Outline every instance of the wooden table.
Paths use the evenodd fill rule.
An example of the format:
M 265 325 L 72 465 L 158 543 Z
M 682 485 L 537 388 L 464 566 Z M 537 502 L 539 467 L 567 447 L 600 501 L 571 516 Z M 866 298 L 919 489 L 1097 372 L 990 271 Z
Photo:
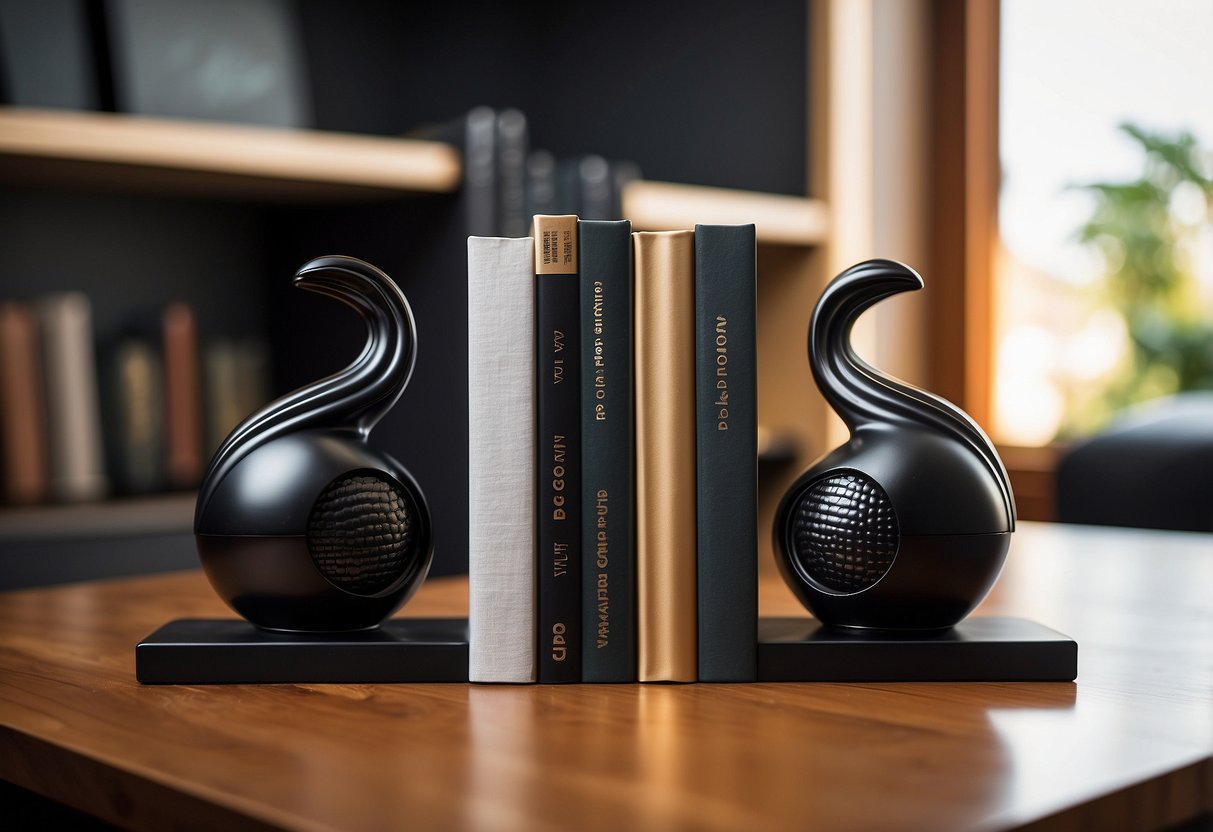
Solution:
M 1213 538 L 1199 535 L 1023 524 L 998 587 L 977 614 L 1021 614 L 1073 636 L 1081 643 L 1077 684 L 815 684 L 569 686 L 337 685 L 142 687 L 134 680 L 133 645 L 171 617 L 226 615 L 199 571 L 0 594 L 0 777 L 120 825 L 141 829 L 662 829 L 988 829 L 1031 828 L 1150 829 L 1178 823 L 1213 810 Z M 432 580 L 404 612 L 411 615 L 458 615 L 466 608 L 464 581 Z M 763 614 L 795 614 L 801 610 L 775 577 L 763 575 Z

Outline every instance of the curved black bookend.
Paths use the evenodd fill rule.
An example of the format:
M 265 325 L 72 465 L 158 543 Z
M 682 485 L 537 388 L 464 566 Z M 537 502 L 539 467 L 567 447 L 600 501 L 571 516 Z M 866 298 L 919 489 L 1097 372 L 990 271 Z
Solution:
M 780 573 L 801 601 L 825 626 L 888 629 L 942 629 L 957 624 L 983 599 L 1001 571 L 1015 523 L 1014 500 L 1004 466 L 986 435 L 967 414 L 943 399 L 890 378 L 859 359 L 850 343 L 851 328 L 861 313 L 885 297 L 923 287 L 922 277 L 905 265 L 889 260 L 870 260 L 848 269 L 831 282 L 816 305 L 809 330 L 809 359 L 816 385 L 850 430 L 850 440 L 815 463 L 787 492 L 775 517 L 774 540 Z
M 326 632 L 373 628 L 401 606 L 425 579 L 434 553 L 429 511 L 421 489 L 401 463 L 367 445 L 370 431 L 401 395 L 414 368 L 416 329 L 407 300 L 393 281 L 378 268 L 354 258 L 331 256 L 312 260 L 296 273 L 294 285 L 338 300 L 355 309 L 367 322 L 368 338 L 362 353 L 343 371 L 295 391 L 252 414 L 231 433 L 213 457 L 199 491 L 194 527 L 200 559 L 213 588 L 235 611 L 259 627 L 272 630 Z

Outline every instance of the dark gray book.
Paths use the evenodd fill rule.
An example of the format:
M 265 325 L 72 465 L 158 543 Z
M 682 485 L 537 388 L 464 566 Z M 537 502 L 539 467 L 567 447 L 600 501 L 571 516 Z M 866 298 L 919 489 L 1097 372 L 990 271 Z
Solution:
M 695 232 L 695 274 L 698 622 L 698 661 L 700 682 L 741 682 L 757 678 L 757 503 L 756 258 L 755 227 L 751 226 L 696 225 Z
M 579 289 L 576 216 L 535 216 L 536 455 L 537 680 L 542 683 L 581 682 L 581 479 L 579 353 Z
M 525 198 L 528 215 L 547 214 L 557 214 L 557 202 L 556 161 L 554 156 L 546 150 L 534 150 L 528 154 L 525 173 L 526 179 Z
M 633 538 L 634 530 L 632 355 L 632 262 L 630 221 L 582 221 L 578 225 L 580 257 L 582 480 L 582 603 L 583 641 L 582 671 L 585 682 L 621 683 L 636 682 L 635 583 Z
M 496 129 L 498 184 L 498 217 L 496 236 L 509 237 L 523 237 L 528 235 L 531 214 L 527 212 L 526 195 L 527 161 L 529 148 L 527 118 L 520 110 L 510 108 L 497 113 Z
M 164 421 L 164 371 L 160 351 L 154 341 L 132 335 L 125 335 L 102 352 L 100 377 L 107 461 L 115 489 L 121 494 L 145 494 L 162 490 L 165 484 Z

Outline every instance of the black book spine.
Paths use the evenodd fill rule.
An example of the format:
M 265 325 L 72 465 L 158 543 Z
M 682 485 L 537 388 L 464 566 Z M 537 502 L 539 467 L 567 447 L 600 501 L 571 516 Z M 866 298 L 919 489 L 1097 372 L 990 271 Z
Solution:
M 710 682 L 743 682 L 757 679 L 757 527 L 756 264 L 755 226 L 698 225 L 695 229 L 696 411 L 697 471 L 698 656 L 699 680 Z
M 582 673 L 584 682 L 627 683 L 637 680 L 634 592 L 634 564 L 632 348 L 632 262 L 630 221 L 579 221 L 581 358 L 582 494 L 582 615 L 583 637 Z
M 537 680 L 541 683 L 581 682 L 581 438 L 579 368 L 579 289 L 576 217 L 536 217 L 536 301 L 537 527 L 537 616 L 538 657 Z

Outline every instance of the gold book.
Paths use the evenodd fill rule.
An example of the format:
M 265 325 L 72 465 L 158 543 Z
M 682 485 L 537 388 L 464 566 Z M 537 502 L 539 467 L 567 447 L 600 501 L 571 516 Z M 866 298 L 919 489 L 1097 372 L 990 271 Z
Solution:
M 641 682 L 669 681 L 692 682 L 697 681 L 697 612 L 694 316 L 694 234 L 690 231 L 634 233 L 634 311 L 636 492 L 636 549 L 638 628 L 638 677 Z

